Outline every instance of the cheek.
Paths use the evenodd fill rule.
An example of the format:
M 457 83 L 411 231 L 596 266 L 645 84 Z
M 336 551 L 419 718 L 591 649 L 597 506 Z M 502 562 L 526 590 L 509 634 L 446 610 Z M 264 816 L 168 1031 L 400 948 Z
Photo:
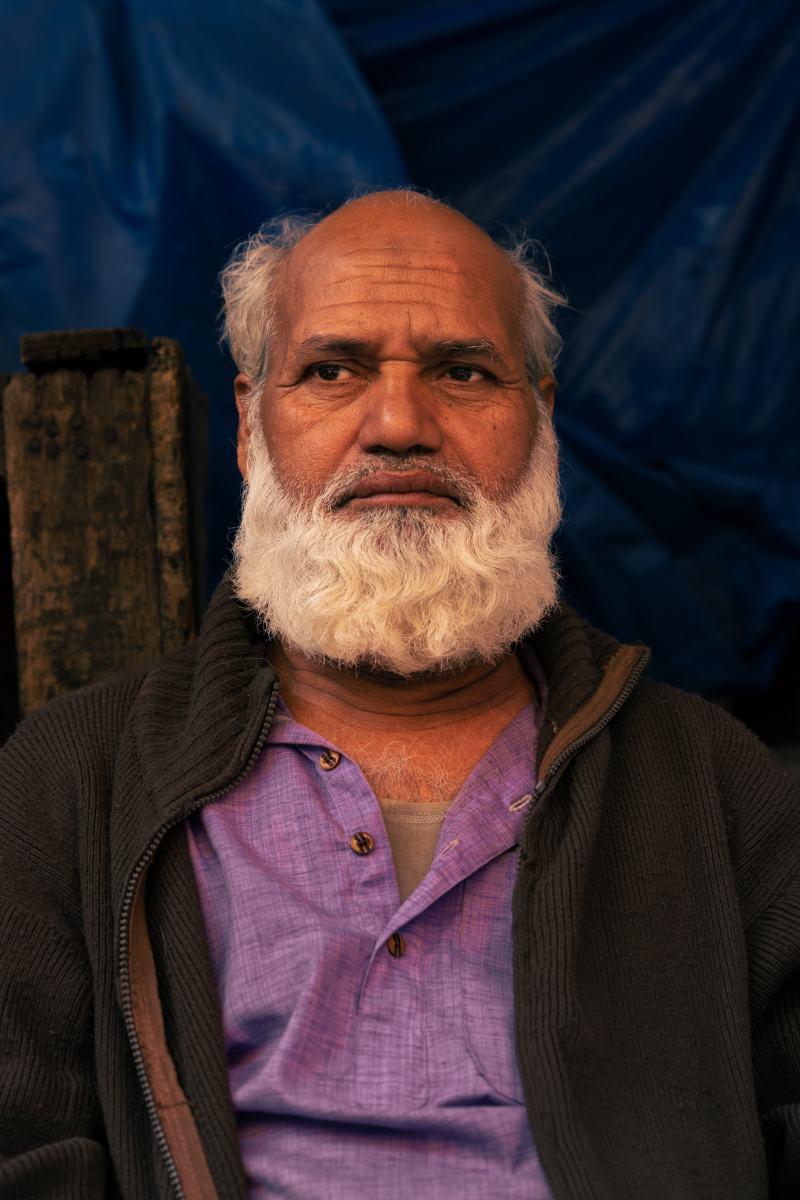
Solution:
M 266 445 L 276 469 L 284 477 L 317 487 L 325 485 L 336 471 L 341 468 L 349 444 L 346 432 L 334 417 L 321 418 L 318 414 L 313 416 L 305 407 L 275 404 L 270 411 L 264 413 L 263 427 Z
M 514 411 L 507 408 L 498 408 L 483 414 L 478 421 L 467 424 L 462 422 L 452 428 L 451 439 L 455 457 L 461 461 L 466 469 L 477 478 L 490 495 L 500 497 L 514 490 L 521 478 L 529 461 L 536 433 L 536 411 Z

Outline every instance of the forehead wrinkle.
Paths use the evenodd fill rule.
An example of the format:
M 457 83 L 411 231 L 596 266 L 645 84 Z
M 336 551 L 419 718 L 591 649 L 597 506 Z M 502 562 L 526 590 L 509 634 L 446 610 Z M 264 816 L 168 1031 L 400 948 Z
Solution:
M 405 307 L 416 304 L 425 307 L 424 300 L 407 297 L 403 298 L 371 297 L 358 300 L 346 301 L 334 301 L 324 302 L 316 305 L 316 311 L 323 312 L 330 310 L 342 310 L 355 308 L 360 310 L 371 309 L 376 305 L 387 305 Z
M 437 251 L 428 247 L 416 247 L 414 254 L 393 252 L 381 257 L 380 248 L 360 246 L 349 251 L 338 248 L 326 248 L 313 257 L 309 252 L 296 260 L 293 281 L 302 286 L 306 283 L 306 275 L 311 271 L 314 287 L 318 286 L 321 278 L 325 280 L 328 286 L 356 280 L 362 281 L 365 272 L 372 272 L 379 276 L 396 278 L 438 275 L 469 280 L 472 287 L 476 282 L 482 286 L 491 286 L 486 270 L 482 271 L 470 260 L 461 255 Z
M 306 331 L 314 331 L 317 317 L 337 335 L 371 335 L 383 307 L 388 323 L 404 305 L 408 313 L 405 324 L 436 330 L 449 326 L 454 342 L 494 340 L 513 353 L 519 320 L 517 288 L 510 289 L 510 263 L 498 275 L 481 254 L 477 263 L 465 262 L 448 247 L 439 249 L 443 265 L 421 260 L 423 254 L 436 258 L 438 248 L 412 246 L 414 261 L 409 262 L 408 246 L 392 246 L 392 255 L 380 259 L 382 246 L 344 245 L 321 248 L 312 254 L 302 241 L 292 252 L 298 256 L 285 271 L 280 317 L 289 341 L 296 341 Z M 342 317 L 341 321 L 331 319 L 332 312 Z M 492 246 L 499 259 L 503 252 Z M 491 328 L 484 328 L 488 316 Z
M 367 274 L 372 278 L 402 278 L 406 277 L 439 275 L 450 278 L 459 278 L 470 281 L 470 285 L 479 282 L 484 287 L 492 285 L 485 275 L 468 265 L 456 264 L 441 265 L 431 261 L 429 255 L 426 260 L 417 262 L 390 260 L 377 261 L 367 260 L 356 263 L 342 263 L 337 260 L 319 263 L 314 273 L 314 283 L 318 282 L 320 277 L 334 284 L 362 280 Z M 300 271 L 301 276 L 306 272 Z
M 416 272 L 434 272 L 439 274 L 464 275 L 464 270 L 460 267 L 449 268 L 428 264 L 404 264 L 383 261 L 385 262 L 369 262 L 361 264 L 364 269 L 375 269 L 384 272 L 393 270 L 400 274 L 404 274 Z
M 485 247 L 472 247 L 472 253 L 449 238 L 441 245 L 421 243 L 419 237 L 365 245 L 361 241 L 354 246 L 346 236 L 341 242 L 328 238 L 318 247 L 313 231 L 291 251 L 288 275 L 293 289 L 318 291 L 322 287 L 337 288 L 354 284 L 365 285 L 364 274 L 371 273 L 376 281 L 407 282 L 412 287 L 415 282 L 430 281 L 438 274 L 445 286 L 460 279 L 465 290 L 471 293 L 476 287 L 489 295 L 503 291 L 513 272 L 511 264 L 506 262 L 502 251 L 487 239 L 492 254 L 489 260 Z M 359 230 L 359 238 L 363 238 L 363 230 Z
M 461 292 L 462 288 L 453 285 L 452 278 L 460 278 L 471 288 L 480 287 L 484 290 L 489 290 L 485 280 L 472 272 L 425 270 L 389 263 L 370 270 L 352 271 L 342 274 L 335 272 L 322 272 L 312 281 L 314 289 L 325 288 L 332 290 L 353 287 L 366 287 L 377 288 L 387 286 L 436 288 L 441 292 Z M 443 276 L 443 281 L 438 284 L 432 276 Z M 301 287 L 308 287 L 307 281 L 301 281 Z
M 384 243 L 379 242 L 365 245 L 363 230 L 358 233 L 356 244 L 348 249 L 341 241 L 336 244 L 335 253 L 343 257 L 350 257 L 361 254 L 385 254 L 389 256 L 403 255 L 417 252 L 421 254 L 439 253 L 444 257 L 454 257 L 453 250 L 447 248 L 441 244 L 431 247 L 430 242 L 426 240 L 423 248 L 420 248 L 420 237 L 414 234 L 404 237 L 398 237 L 391 241 Z

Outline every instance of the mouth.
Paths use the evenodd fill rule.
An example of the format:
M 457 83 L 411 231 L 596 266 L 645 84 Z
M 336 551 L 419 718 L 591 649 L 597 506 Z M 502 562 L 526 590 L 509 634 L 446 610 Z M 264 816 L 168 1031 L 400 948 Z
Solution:
M 343 499 L 336 504 L 337 508 L 343 507 L 354 508 L 400 506 L 447 508 L 462 507 L 461 502 L 439 478 L 426 472 L 414 471 L 397 473 L 387 472 L 376 472 L 360 480 Z
M 458 503 L 449 497 L 424 491 L 416 491 L 407 493 L 387 492 L 373 493 L 366 497 L 354 497 L 344 502 L 340 507 L 352 510 L 367 508 L 390 507 L 406 507 L 453 508 L 459 507 Z

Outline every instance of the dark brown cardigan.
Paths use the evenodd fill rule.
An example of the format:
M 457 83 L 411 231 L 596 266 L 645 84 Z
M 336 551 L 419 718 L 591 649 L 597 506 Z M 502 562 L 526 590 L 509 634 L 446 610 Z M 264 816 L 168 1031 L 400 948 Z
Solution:
M 764 1197 L 800 1197 L 800 803 L 796 787 L 756 740 L 716 707 L 641 677 L 647 652 L 618 644 L 561 610 L 533 638 L 552 691 L 540 751 L 540 786 L 523 837 L 512 910 L 517 1050 L 536 1145 L 556 1200 L 760 1200 Z M 229 1094 L 217 999 L 183 827 L 187 813 L 230 787 L 249 767 L 266 733 L 275 686 L 260 640 L 224 582 L 212 602 L 199 640 L 149 670 L 83 690 L 36 713 L 21 727 L 0 757 L 0 1195 L 3 1200 L 71 1200 L 244 1197 L 246 1193 Z M 368 1195 L 368 1173 L 357 1190 Z

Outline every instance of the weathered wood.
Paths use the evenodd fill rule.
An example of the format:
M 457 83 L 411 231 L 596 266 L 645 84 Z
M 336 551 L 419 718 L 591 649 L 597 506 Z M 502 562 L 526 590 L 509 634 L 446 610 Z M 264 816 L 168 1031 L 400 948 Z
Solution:
M 191 561 L 189 541 L 189 493 L 187 485 L 186 429 L 188 380 L 183 354 L 178 342 L 165 338 L 155 338 L 151 348 L 149 394 L 149 433 L 152 450 L 153 488 L 162 644 L 165 650 L 182 645 L 195 630 Z
M 206 489 L 208 470 L 208 402 L 205 393 L 200 390 L 193 379 L 191 371 L 187 365 L 184 394 L 184 410 L 186 451 L 189 523 L 189 544 L 192 569 L 192 580 L 195 626 L 199 627 L 206 598 L 207 536 L 205 514 Z
M 5 479 L 5 440 L 3 416 L 3 398 L 5 389 L 12 376 L 4 373 L 0 373 L 0 483 Z
M 157 338 L 149 349 L 141 330 L 77 330 L 25 336 L 21 345 L 31 372 L 10 378 L 0 424 L 5 433 L 9 515 L 20 704 L 23 714 L 60 694 L 180 646 L 194 633 L 201 566 L 193 550 L 200 544 L 199 473 L 205 411 L 191 382 L 179 343 Z
M 3 423 L 3 397 L 5 387 L 10 377 L 6 375 L 0 375 L 0 745 L 4 742 L 14 728 L 19 716 L 18 699 L 16 651 L 14 629 L 14 615 L 8 506 L 4 474 Z
M 115 328 L 40 332 L 23 335 L 20 341 L 20 354 L 22 362 L 35 372 L 60 366 L 80 366 L 83 370 L 99 366 L 112 366 L 136 369 L 146 366 L 148 354 L 147 339 L 143 331 L 136 328 Z
M 102 369 L 88 377 L 78 370 L 59 369 L 41 376 L 19 374 L 6 387 L 4 413 L 20 701 L 24 713 L 57 695 L 138 660 L 155 658 L 162 650 L 153 516 L 149 490 L 152 466 L 145 373 Z

